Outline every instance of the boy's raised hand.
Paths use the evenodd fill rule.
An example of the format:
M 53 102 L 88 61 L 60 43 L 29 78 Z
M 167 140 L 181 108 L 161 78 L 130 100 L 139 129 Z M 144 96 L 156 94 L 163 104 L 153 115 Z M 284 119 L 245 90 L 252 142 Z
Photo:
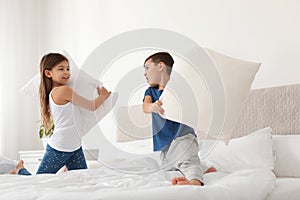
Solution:
M 164 110 L 162 107 L 162 101 L 159 100 L 155 101 L 153 104 L 152 102 L 151 111 L 162 115 L 163 115 L 165 111 Z

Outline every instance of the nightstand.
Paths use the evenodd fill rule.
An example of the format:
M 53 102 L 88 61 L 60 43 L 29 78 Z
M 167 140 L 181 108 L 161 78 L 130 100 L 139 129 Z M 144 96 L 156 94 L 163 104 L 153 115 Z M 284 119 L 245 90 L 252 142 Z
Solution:
M 19 153 L 20 159 L 24 161 L 24 165 L 25 167 L 30 173 L 35 174 L 37 171 L 40 163 L 42 159 L 44 154 L 44 150 L 34 150 L 30 151 L 19 151 Z M 96 168 L 93 166 L 97 166 L 98 150 L 99 149 L 85 149 L 84 152 L 87 162 L 88 168 Z
M 19 151 L 20 159 L 24 161 L 24 165 L 25 167 L 30 173 L 35 174 L 43 157 L 44 153 L 44 150 L 37 150 L 35 151 Z

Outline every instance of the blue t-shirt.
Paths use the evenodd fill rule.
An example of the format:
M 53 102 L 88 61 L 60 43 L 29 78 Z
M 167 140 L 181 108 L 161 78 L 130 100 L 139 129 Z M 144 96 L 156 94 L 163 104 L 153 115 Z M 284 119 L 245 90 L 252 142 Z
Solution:
M 177 137 L 185 135 L 191 133 L 195 134 L 194 129 L 186 125 L 166 119 L 162 118 L 159 114 L 155 113 L 152 113 L 152 123 L 153 141 L 153 145 L 154 151 L 161 151 L 165 149 L 172 141 L 174 139 Z M 152 100 L 152 104 L 153 103 L 158 100 L 161 95 L 163 91 L 164 90 L 158 90 L 158 87 L 149 87 L 145 92 L 145 96 L 151 96 Z

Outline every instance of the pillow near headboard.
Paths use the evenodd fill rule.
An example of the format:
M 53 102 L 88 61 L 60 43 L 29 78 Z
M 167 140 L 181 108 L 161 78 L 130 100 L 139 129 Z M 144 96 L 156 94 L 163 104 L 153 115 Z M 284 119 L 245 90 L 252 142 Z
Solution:
M 240 110 L 245 102 L 256 74 L 260 67 L 260 63 L 246 61 L 219 53 L 209 49 L 204 49 L 216 67 L 224 86 L 225 100 L 224 104 L 225 108 L 225 115 L 224 122 L 221 133 L 214 135 L 209 135 L 210 131 L 210 126 L 213 115 L 212 101 L 209 89 L 206 86 L 204 81 L 202 80 L 193 85 L 191 85 L 196 93 L 201 98 L 197 99 L 196 105 L 191 105 L 191 103 L 179 102 L 180 103 L 187 106 L 179 108 L 179 112 L 174 112 L 174 105 L 177 106 L 172 100 L 171 96 L 166 97 L 162 100 L 166 115 L 164 117 L 170 120 L 186 124 L 194 128 L 198 135 L 198 139 L 209 137 L 226 141 L 230 139 L 233 130 L 237 121 Z M 129 118 L 127 109 L 128 109 L 132 106 L 128 106 L 127 108 L 120 108 L 117 115 L 117 122 L 122 124 L 117 126 L 117 142 L 125 141 L 138 140 L 141 135 L 144 139 L 145 138 L 144 134 L 149 134 L 145 137 L 147 138 L 151 137 L 151 123 L 145 122 L 142 123 L 142 119 L 144 119 L 146 114 L 142 113 L 142 107 L 131 108 L 137 113 L 130 116 L 141 116 L 136 118 L 140 120 L 141 124 L 137 125 Z M 189 115 L 182 119 L 180 109 L 184 108 L 185 112 L 189 110 L 197 105 L 197 116 Z M 143 123 L 150 124 L 147 130 L 143 124 Z M 164 92 L 161 97 L 162 98 L 166 93 Z M 139 126 L 143 126 L 142 130 Z
M 273 130 L 273 135 L 283 135 L 300 134 L 300 84 L 296 84 L 294 85 L 290 85 L 258 89 L 251 90 L 245 105 L 242 110 L 239 117 L 238 122 L 232 136 L 234 138 L 250 134 L 250 133 L 265 127 L 271 127 Z

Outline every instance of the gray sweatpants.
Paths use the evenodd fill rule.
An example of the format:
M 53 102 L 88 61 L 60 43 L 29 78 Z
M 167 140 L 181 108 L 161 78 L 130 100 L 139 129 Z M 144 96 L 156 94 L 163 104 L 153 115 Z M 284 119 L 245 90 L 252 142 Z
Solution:
M 207 167 L 201 164 L 200 159 L 198 155 L 198 143 L 195 134 L 188 134 L 183 136 L 175 138 L 167 148 L 161 152 L 162 167 L 167 170 L 180 170 L 183 175 L 189 180 L 196 179 L 200 180 L 203 184 L 203 174 Z

